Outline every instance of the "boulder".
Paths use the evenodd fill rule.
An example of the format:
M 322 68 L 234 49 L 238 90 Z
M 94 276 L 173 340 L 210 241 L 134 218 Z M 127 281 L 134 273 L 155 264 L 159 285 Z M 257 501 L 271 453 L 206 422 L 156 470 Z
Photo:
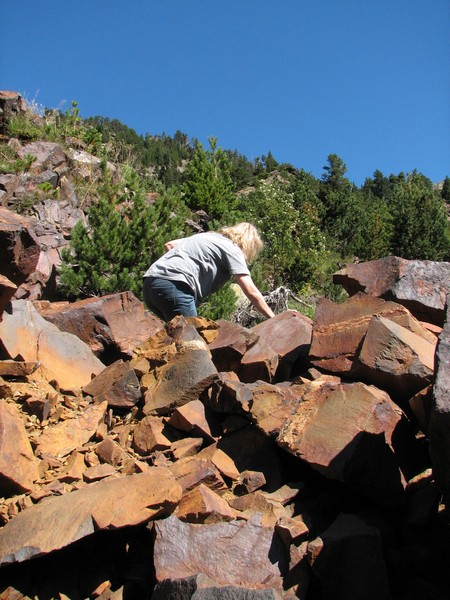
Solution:
M 314 321 L 312 341 L 309 355 L 311 361 L 315 366 L 333 373 L 348 373 L 352 370 L 354 358 L 358 352 L 373 316 L 381 316 L 403 326 L 431 343 L 435 342 L 435 336 L 431 333 L 416 320 L 406 308 L 397 303 L 370 296 L 362 293 L 358 293 L 339 305 L 327 299 L 321 299 L 318 304 Z
M 186 599 L 201 600 L 282 600 L 282 596 L 278 592 L 273 589 L 253 589 L 241 586 L 221 585 L 210 578 L 203 574 L 193 576 L 189 576 L 173 579 L 166 579 L 156 585 L 150 600 L 182 600 Z M 4 600 L 16 600 L 16 598 L 7 598 Z
M 25 113 L 26 107 L 26 103 L 20 94 L 14 91 L 2 90 L 0 92 L 0 134 L 6 134 L 7 130 L 7 124 L 11 117 Z
M 260 518 L 254 517 L 247 522 L 232 521 L 227 523 L 207 524 L 200 525 L 185 523 L 173 516 L 155 522 L 155 544 L 154 553 L 155 575 L 158 583 L 168 579 L 177 579 L 204 574 L 222 585 L 234 585 L 258 589 L 275 589 L 278 593 L 282 592 L 282 572 L 286 558 L 283 547 L 273 532 L 272 528 L 262 527 Z
M 181 497 L 181 489 L 167 469 L 153 467 L 146 473 L 107 479 L 61 496 L 50 498 L 18 514 L 0 530 L 0 565 L 22 561 L 60 549 L 97 531 L 105 529 L 113 529 L 145 523 L 152 519 L 172 512 Z
M 446 297 L 450 290 L 450 263 L 424 260 L 408 260 L 394 256 L 390 256 L 378 260 L 346 265 L 346 267 L 333 275 L 333 282 L 342 285 L 351 296 L 360 290 L 368 294 L 394 300 L 407 307 L 416 318 L 420 320 L 442 325 L 444 321 Z
M 24 361 L 40 362 L 49 374 L 47 379 L 55 381 L 60 388 L 69 391 L 77 390 L 90 381 L 92 376 L 97 374 L 104 369 L 104 365 L 78 337 L 70 333 L 62 332 L 54 325 L 42 318 L 30 302 L 22 300 L 12 301 L 12 313 L 4 312 L 3 319 L 0 323 L 0 338 L 10 358 L 16 359 L 20 356 Z
M 447 316 L 445 324 L 439 338 L 436 355 L 436 379 L 434 385 L 431 406 L 431 414 L 429 426 L 430 450 L 435 477 L 444 495 L 446 505 L 450 507 L 450 293 L 447 298 Z
M 212 356 L 212 359 L 218 371 L 238 371 L 242 358 L 251 346 L 258 340 L 258 335 L 236 323 L 221 320 L 217 322 L 219 326 L 217 337 L 208 346 Z
M 353 376 L 363 381 L 370 382 L 387 391 L 398 401 L 407 401 L 415 394 L 428 386 L 433 379 L 436 341 L 430 342 L 426 340 L 398 324 L 381 316 L 374 316 L 371 321 L 353 369 Z
M 34 487 L 34 483 L 39 477 L 38 462 L 34 455 L 22 420 L 19 412 L 13 404 L 9 404 L 4 400 L 0 400 L 0 495 L 7 496 L 31 491 Z
M 138 454 L 143 455 L 147 455 L 156 450 L 168 450 L 171 446 L 171 441 L 165 434 L 165 425 L 162 419 L 158 417 L 147 416 L 140 421 L 135 428 L 133 434 L 133 447 Z
M 131 291 L 109 295 L 99 298 L 91 298 L 70 303 L 37 303 L 36 307 L 44 318 L 57 326 L 60 330 L 76 335 L 89 346 L 94 353 L 98 356 L 106 352 L 110 354 L 114 351 L 130 355 L 133 348 L 140 345 L 164 327 L 162 322 L 145 310 L 143 305 Z
M 36 238 L 31 234 L 32 228 L 30 219 L 12 212 L 0 206 L 0 256 L 1 274 L 17 286 L 23 283 L 36 269 L 39 259 L 41 250 Z
M 404 458 L 396 454 L 396 445 L 401 434 L 401 423 L 405 418 L 398 406 L 392 402 L 387 393 L 376 388 L 359 383 L 327 383 L 314 382 L 306 387 L 301 402 L 280 431 L 277 442 L 281 447 L 308 463 L 311 467 L 329 478 L 344 481 L 374 500 L 386 505 L 397 505 L 403 503 L 406 480 L 402 470 Z M 410 443 L 413 433 L 408 431 L 404 435 Z
M 258 379 L 270 382 L 288 380 L 297 361 L 308 356 L 312 333 L 312 322 L 309 318 L 294 310 L 288 310 L 270 319 L 266 320 L 253 327 L 251 331 L 260 338 L 243 356 L 238 374 L 240 379 L 245 382 L 253 382 Z
M 166 415 L 171 413 L 175 408 L 196 399 L 211 386 L 218 376 L 217 370 L 211 359 L 210 353 L 206 344 L 194 327 L 181 318 L 173 321 L 169 332 L 176 350 L 169 363 L 156 368 L 152 379 L 146 380 L 145 404 L 144 409 L 145 414 Z
M 98 403 L 106 401 L 109 407 L 124 408 L 130 408 L 136 405 L 142 397 L 139 381 L 134 371 L 130 365 L 129 361 L 125 362 L 121 359 L 116 361 L 104 369 L 83 387 L 83 392 L 93 397 L 94 401 Z

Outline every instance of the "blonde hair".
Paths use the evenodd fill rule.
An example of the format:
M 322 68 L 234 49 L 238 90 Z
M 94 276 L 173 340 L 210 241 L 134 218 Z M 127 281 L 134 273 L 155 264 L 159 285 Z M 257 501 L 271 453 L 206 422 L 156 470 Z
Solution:
M 218 232 L 231 240 L 239 246 L 243 252 L 247 263 L 252 263 L 263 248 L 263 244 L 258 231 L 255 226 L 247 222 L 242 222 L 232 226 L 226 226 L 221 228 Z

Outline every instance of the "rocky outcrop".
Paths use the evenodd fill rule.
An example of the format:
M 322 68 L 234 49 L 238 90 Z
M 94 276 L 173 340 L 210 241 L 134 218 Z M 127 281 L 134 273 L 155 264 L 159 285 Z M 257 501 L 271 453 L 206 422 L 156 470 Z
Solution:
M 418 592 L 443 598 L 448 591 L 445 557 L 449 547 L 439 532 L 446 515 L 448 456 L 448 412 L 446 408 L 447 323 L 438 338 L 402 305 L 360 293 L 339 305 L 323 300 L 313 322 L 290 310 L 249 330 L 226 322 L 177 318 L 166 325 L 143 313 L 130 293 L 70 304 L 12 301 L 0 324 L 4 358 L 0 362 L 0 435 L 0 484 L 4 498 L 0 502 L 0 593 L 3 598 L 49 597 L 150 598 L 332 598 L 336 597 L 389 598 L 415 580 Z M 72 353 L 77 343 L 98 361 L 91 348 L 113 359 L 77 385 L 66 380 L 78 362 Z M 63 346 L 57 342 L 60 335 L 72 337 Z M 40 351 L 43 339 L 54 354 Z M 263 379 L 250 377 L 250 372 L 265 374 Z
M 348 265 L 343 269 L 333 275 L 333 282 L 342 285 L 351 296 L 360 290 L 367 294 L 393 300 L 407 307 L 415 317 L 421 320 L 442 326 L 445 316 L 446 297 L 450 290 L 450 263 L 430 261 L 410 260 L 392 256 L 378 260 Z

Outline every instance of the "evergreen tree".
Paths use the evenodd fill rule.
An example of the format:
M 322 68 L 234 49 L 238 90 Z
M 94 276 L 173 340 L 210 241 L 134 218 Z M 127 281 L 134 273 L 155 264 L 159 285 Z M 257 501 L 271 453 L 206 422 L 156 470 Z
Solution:
M 212 218 L 223 224 L 228 224 L 236 218 L 235 211 L 237 200 L 234 193 L 235 189 L 231 176 L 231 167 L 230 160 L 226 152 L 217 147 L 217 139 L 212 137 L 209 140 L 210 146 L 209 150 L 205 150 L 200 142 L 196 143 L 194 154 L 185 172 L 186 180 L 183 187 L 186 204 L 193 210 L 201 209 L 206 211 Z
M 390 210 L 393 217 L 394 225 L 393 254 L 409 259 L 449 260 L 450 256 L 449 226 L 444 203 L 439 193 L 433 190 L 430 180 L 414 171 L 403 180 L 399 178 L 394 185 L 390 197 Z

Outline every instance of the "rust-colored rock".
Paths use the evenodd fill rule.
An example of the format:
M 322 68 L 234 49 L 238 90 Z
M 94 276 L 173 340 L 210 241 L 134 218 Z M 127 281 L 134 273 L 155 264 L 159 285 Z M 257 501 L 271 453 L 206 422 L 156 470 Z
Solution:
M 34 455 L 20 415 L 14 405 L 8 403 L 4 400 L 0 400 L 0 495 L 8 496 L 19 493 L 28 492 L 34 488 L 34 483 L 39 477 L 38 462 Z
M 242 381 L 253 382 L 259 379 L 270 382 L 275 381 L 283 381 L 289 379 L 297 361 L 308 356 L 312 333 L 312 320 L 298 312 L 293 310 L 288 310 L 272 318 L 264 321 L 250 329 L 260 339 L 247 351 L 242 359 L 239 376 Z
M 410 313 L 406 308 L 397 303 L 387 301 L 361 293 L 358 293 L 339 305 L 327 299 L 322 299 L 318 304 L 315 317 L 312 341 L 310 351 L 310 359 L 313 364 L 334 373 L 345 373 L 351 371 L 354 359 L 363 340 L 373 316 L 381 316 L 401 325 L 432 343 L 434 339 L 433 335 L 422 326 Z
M 40 454 L 58 457 L 66 456 L 79 446 L 83 445 L 93 437 L 99 425 L 103 421 L 107 405 L 106 401 L 103 403 L 91 406 L 81 415 L 77 418 L 69 419 L 43 431 L 37 440 L 37 450 Z
M 450 290 L 450 263 L 424 260 L 408 260 L 393 256 L 378 260 L 346 265 L 346 267 L 333 275 L 333 282 L 339 284 L 351 295 L 359 291 L 363 291 L 368 294 L 394 300 L 408 308 L 414 316 L 420 320 L 442 325 L 445 318 L 446 297 Z
M 400 434 L 400 425 L 404 417 L 402 411 L 392 402 L 387 393 L 372 386 L 367 386 L 361 383 L 348 384 L 318 383 L 313 382 L 307 389 L 295 412 L 282 429 L 277 439 L 280 446 L 305 461 L 325 476 L 355 485 L 368 496 L 386 504 L 397 504 L 403 501 L 403 493 L 406 483 L 405 478 L 401 470 L 402 461 L 395 453 L 393 437 L 395 432 Z M 405 432 L 406 440 L 411 441 Z
M 71 303 L 42 303 L 36 307 L 45 319 L 55 324 L 59 329 L 76 335 L 87 344 L 96 355 L 100 356 L 103 352 L 115 350 L 122 353 L 130 354 L 133 348 L 143 343 L 150 337 L 163 328 L 163 323 L 145 309 L 143 305 L 132 292 L 128 291 L 99 298 L 91 298 Z
M 183 495 L 183 496 L 173 514 L 181 520 L 193 523 L 212 523 L 224 521 L 229 521 L 236 518 L 238 514 L 222 497 L 203 484 L 199 484 L 197 487 Z
M 217 337 L 209 345 L 213 361 L 219 371 L 231 371 L 238 372 L 242 358 L 252 345 L 258 340 L 258 335 L 236 323 L 232 323 L 228 321 L 221 320 L 217 322 L 219 326 Z
M 437 363 L 436 378 L 433 389 L 433 398 L 431 408 L 431 415 L 429 427 L 430 447 L 434 475 L 445 497 L 446 505 L 450 507 L 450 293 L 447 298 L 447 318 L 443 329 L 440 335 L 436 355 Z
M 54 380 L 61 389 L 69 391 L 77 390 L 90 381 L 92 376 L 104 369 L 104 365 L 79 338 L 71 334 L 59 331 L 57 327 L 42 318 L 30 302 L 20 300 L 12 302 L 13 309 L 11 315 L 6 311 L 0 324 L 0 337 L 5 348 L 11 358 L 32 362 L 40 362 L 47 372 L 49 380 Z
M 71 493 L 49 499 L 32 507 L 17 515 L 0 530 L 0 565 L 23 561 L 64 547 L 101 529 L 112 529 L 145 523 L 151 519 L 172 512 L 181 497 L 181 489 L 167 469 L 153 467 L 149 472 L 145 473 L 108 479 L 97 483 L 91 484 Z
M 156 450 L 165 450 L 170 448 L 171 442 L 164 433 L 165 425 L 162 419 L 157 417 L 147 416 L 142 419 L 137 425 L 133 433 L 133 448 L 141 455 L 146 455 Z
M 155 523 L 155 545 L 154 558 L 156 579 L 159 583 L 164 580 L 187 577 L 202 573 L 221 584 L 236 585 L 258 589 L 272 588 L 282 592 L 282 580 L 280 570 L 285 559 L 284 550 L 273 536 L 273 529 L 263 527 L 257 517 L 245 522 L 233 521 L 228 523 L 208 524 L 199 525 L 185 523 L 172 516 Z
M 0 320 L 1 322 L 3 312 L 9 304 L 14 295 L 17 290 L 17 286 L 6 277 L 0 273 Z
M 436 342 L 431 343 L 400 325 L 384 317 L 376 316 L 371 320 L 354 368 L 354 376 L 359 376 L 359 379 L 372 383 L 385 390 L 402 400 L 409 400 L 414 394 L 428 386 L 433 379 Z
M 219 424 L 214 422 L 214 418 L 205 406 L 200 400 L 193 400 L 185 405 L 176 408 L 168 420 L 168 424 L 178 430 L 186 432 L 192 437 L 197 436 L 201 437 L 209 441 L 214 441 L 214 436 L 213 432 L 218 433 Z
M 123 408 L 130 408 L 137 404 L 142 396 L 139 381 L 129 362 L 125 362 L 120 359 L 102 370 L 99 374 L 83 387 L 83 392 L 93 397 L 95 402 L 101 402 L 106 401 L 110 407 Z

